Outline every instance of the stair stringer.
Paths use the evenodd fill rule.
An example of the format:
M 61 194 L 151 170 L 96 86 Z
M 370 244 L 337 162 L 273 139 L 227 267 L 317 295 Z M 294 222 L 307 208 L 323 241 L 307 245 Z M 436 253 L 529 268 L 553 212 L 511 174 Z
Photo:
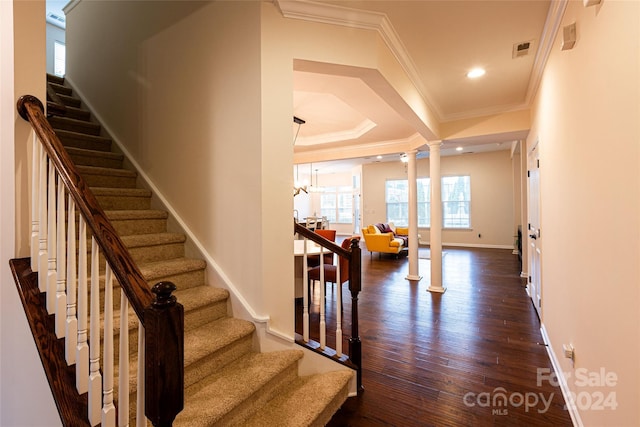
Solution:
M 352 369 L 295 343 L 295 339 L 291 333 L 284 332 L 270 327 L 270 320 L 269 316 L 258 315 L 224 271 L 205 249 L 195 235 L 178 214 L 118 138 L 98 112 L 96 108 L 92 105 L 69 77 L 65 76 L 65 82 L 71 87 L 75 94 L 92 113 L 93 117 L 101 124 L 102 128 L 109 136 L 119 152 L 125 156 L 125 167 L 136 171 L 138 184 L 152 193 L 151 207 L 166 210 L 169 214 L 167 225 L 169 231 L 182 233 L 186 236 L 185 249 L 185 254 L 190 257 L 198 257 L 204 260 L 206 264 L 205 280 L 207 285 L 224 288 L 230 293 L 228 310 L 234 317 L 254 323 L 257 331 L 254 335 L 254 348 L 258 351 L 263 352 L 283 350 L 301 350 L 305 353 L 298 364 L 298 374 L 303 376 L 340 370 L 350 370 Z M 358 391 L 355 374 L 349 384 L 349 396 L 356 396 Z M 217 278 L 213 284 L 211 278 Z

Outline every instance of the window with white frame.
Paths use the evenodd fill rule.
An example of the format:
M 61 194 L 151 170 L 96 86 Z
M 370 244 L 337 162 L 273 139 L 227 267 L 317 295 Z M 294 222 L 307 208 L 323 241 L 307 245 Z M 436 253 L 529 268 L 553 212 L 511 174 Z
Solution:
M 387 222 L 392 222 L 396 225 L 403 226 L 408 226 L 408 180 L 387 180 L 385 193 L 387 212 Z M 417 178 L 418 227 L 428 227 L 430 223 L 430 197 L 429 178 Z
M 62 77 L 65 75 L 66 67 L 66 48 L 65 44 L 58 41 L 54 41 L 54 75 Z
M 448 176 L 441 178 L 443 224 L 443 228 L 470 228 L 470 176 Z M 396 225 L 408 226 L 408 180 L 387 180 L 385 192 L 387 215 L 387 222 L 392 222 Z M 430 228 L 430 178 L 417 178 L 418 227 Z
M 470 219 L 470 201 L 471 197 L 470 184 L 470 176 L 447 176 L 442 178 L 442 216 L 444 228 L 470 228 L 471 224 Z
M 321 216 L 326 216 L 329 221 L 333 223 L 351 223 L 353 218 L 353 197 L 352 188 L 349 186 L 339 186 L 335 187 L 320 187 L 320 210 Z

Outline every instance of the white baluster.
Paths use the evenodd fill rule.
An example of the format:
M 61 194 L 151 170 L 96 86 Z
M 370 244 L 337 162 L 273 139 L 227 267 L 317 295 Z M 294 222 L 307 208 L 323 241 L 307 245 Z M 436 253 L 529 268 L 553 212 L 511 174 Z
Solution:
M 47 288 L 48 257 L 47 250 L 47 234 L 48 236 L 47 224 L 47 156 L 44 149 L 41 148 L 40 152 L 39 173 L 39 189 L 38 194 L 39 200 L 38 204 L 39 210 L 39 228 L 38 275 L 38 284 L 40 292 L 46 292 Z
M 48 229 L 47 242 L 48 262 L 47 285 L 47 293 L 46 297 L 47 307 L 48 314 L 55 314 L 55 309 L 57 282 L 57 260 L 56 256 L 57 248 L 56 239 L 57 241 L 56 226 L 56 177 L 55 168 L 50 160 L 48 170 L 48 182 L 47 186 L 48 202 L 48 206 L 47 225 Z
M 340 263 L 340 256 L 338 253 L 337 258 L 336 278 L 337 282 L 336 284 L 337 290 L 336 317 L 336 352 L 338 357 L 342 357 L 342 289 Z
M 67 243 L 76 245 L 74 240 L 73 243 L 69 237 L 68 243 L 65 234 L 65 187 L 60 181 L 58 185 L 57 212 L 57 282 L 56 289 L 55 312 L 56 312 L 55 321 L 56 337 L 61 338 L 65 337 L 66 303 L 67 271 L 66 259 Z M 69 222 L 69 229 L 73 228 L 73 223 Z
M 146 427 L 147 425 L 145 413 L 145 367 L 145 330 L 143 324 L 138 320 L 138 359 L 137 382 L 136 411 L 136 427 Z
M 38 272 L 39 237 L 39 182 L 40 160 L 40 144 L 35 132 L 33 132 L 32 147 L 31 196 L 31 268 L 33 272 Z
M 129 304 L 126 296 L 123 290 L 121 290 L 120 322 L 119 363 L 118 422 L 118 427 L 127 427 L 129 423 L 129 372 L 129 341 L 128 318 Z
M 89 361 L 89 350 L 87 333 L 88 292 L 87 271 L 86 224 L 81 214 L 79 218 L 79 235 L 78 240 L 79 244 L 78 259 L 78 295 L 77 299 L 78 327 L 76 353 L 76 387 L 79 394 L 82 394 L 88 391 Z
M 105 271 L 104 308 L 104 330 L 103 353 L 103 401 L 101 427 L 110 427 L 115 426 L 115 421 L 116 409 L 113 402 L 114 368 L 114 340 L 113 335 L 114 331 L 113 320 L 113 296 L 112 271 L 110 266 L 107 262 Z
M 310 299 L 308 281 L 308 270 L 307 247 L 307 239 L 305 236 L 304 241 L 303 264 L 303 332 L 303 338 L 304 342 L 309 342 L 309 301 Z
M 77 276 L 76 253 L 76 237 L 75 214 L 75 202 L 69 196 L 68 211 L 69 224 L 68 229 L 68 244 L 67 267 L 67 275 L 66 310 L 66 360 L 69 365 L 74 364 L 76 360 L 77 334 L 77 321 L 76 304 L 77 300 L 76 293 Z M 86 256 L 86 241 L 84 236 L 80 236 L 82 240 L 81 247 L 84 242 L 85 250 L 85 258 Z
M 326 330 L 325 297 L 325 289 L 326 289 L 324 265 L 324 247 L 320 245 L 320 283 L 322 288 L 320 292 L 320 318 L 319 322 L 320 342 L 320 348 L 324 351 L 326 344 Z
M 102 394 L 102 377 L 100 371 L 100 313 L 99 264 L 99 248 L 94 238 L 92 236 L 91 265 L 90 319 L 90 347 L 89 351 L 90 355 L 89 374 L 88 401 L 88 415 L 91 426 L 95 426 L 101 422 Z

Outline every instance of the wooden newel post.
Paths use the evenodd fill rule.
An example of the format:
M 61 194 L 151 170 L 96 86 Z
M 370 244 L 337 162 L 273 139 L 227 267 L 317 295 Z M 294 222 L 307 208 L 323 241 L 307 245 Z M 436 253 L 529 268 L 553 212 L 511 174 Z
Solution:
M 358 239 L 353 239 L 351 243 L 351 257 L 349 265 L 350 271 L 349 289 L 352 301 L 352 327 L 351 336 L 349 339 L 349 356 L 351 360 L 357 367 L 357 391 L 359 395 L 364 390 L 362 384 L 362 346 L 359 334 L 358 321 L 358 296 L 361 289 L 361 251 Z
M 145 309 L 144 317 L 145 331 L 145 379 L 146 385 L 145 414 L 155 427 L 171 426 L 177 414 L 184 408 L 184 310 L 182 305 L 177 302 L 175 296 L 171 295 L 177 288 L 172 282 L 160 282 L 153 286 L 152 291 L 156 296 L 151 306 Z

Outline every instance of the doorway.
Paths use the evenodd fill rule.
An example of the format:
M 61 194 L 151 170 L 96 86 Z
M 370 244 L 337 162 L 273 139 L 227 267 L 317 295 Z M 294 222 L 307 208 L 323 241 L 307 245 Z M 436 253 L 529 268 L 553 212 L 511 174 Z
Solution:
M 539 317 L 541 318 L 542 304 L 541 254 L 542 250 L 542 246 L 540 226 L 540 189 L 539 185 L 540 179 L 539 144 L 537 142 L 528 154 L 528 223 L 527 238 L 530 273 L 528 283 L 527 290 Z

